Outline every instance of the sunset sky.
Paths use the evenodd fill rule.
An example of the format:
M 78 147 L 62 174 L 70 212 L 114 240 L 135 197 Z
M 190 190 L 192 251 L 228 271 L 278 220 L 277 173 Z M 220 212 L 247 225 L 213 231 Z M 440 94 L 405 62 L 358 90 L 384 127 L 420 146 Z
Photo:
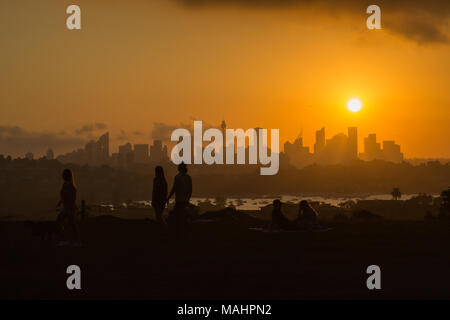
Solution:
M 59 153 L 83 145 L 86 140 L 109 130 L 112 137 L 112 149 L 125 142 L 148 143 L 164 129 L 191 124 L 194 118 L 215 126 L 225 119 L 229 128 L 279 128 L 281 146 L 285 140 L 294 140 L 303 128 L 304 143 L 312 148 L 315 130 L 325 126 L 328 138 L 353 126 L 359 127 L 359 145 L 362 152 L 363 137 L 376 132 L 380 140 L 394 140 L 400 144 L 406 157 L 450 157 L 450 97 L 449 93 L 450 73 L 450 1 L 444 1 L 316 1 L 184 0 L 87 1 L 83 0 L 1 0 L 0 8 L 0 153 L 23 155 L 26 151 L 52 147 Z M 69 31 L 66 27 L 66 7 L 71 4 L 80 5 L 82 12 L 82 30 Z M 381 6 L 382 30 L 367 30 L 365 10 L 370 3 Z M 347 100 L 358 97 L 362 103 L 362 110 L 353 114 L 346 109 Z

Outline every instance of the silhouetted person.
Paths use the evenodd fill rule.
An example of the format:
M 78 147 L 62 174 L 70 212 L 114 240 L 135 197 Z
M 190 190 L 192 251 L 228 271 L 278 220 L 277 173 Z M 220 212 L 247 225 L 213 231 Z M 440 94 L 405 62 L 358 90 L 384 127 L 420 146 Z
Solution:
M 172 189 L 167 199 L 168 203 L 173 194 L 175 194 L 175 204 L 174 208 L 175 222 L 177 237 L 184 235 L 187 219 L 186 221 L 187 209 L 192 193 L 192 182 L 191 178 L 187 173 L 187 165 L 183 162 L 178 165 L 178 173 L 175 177 Z
M 157 222 L 162 223 L 164 222 L 162 216 L 163 218 L 163 212 L 167 201 L 167 197 L 168 189 L 166 180 L 164 174 L 163 168 L 160 166 L 155 166 L 155 176 L 153 180 L 152 202 L 152 206 L 154 209 Z
M 310 205 L 306 200 L 301 200 L 299 206 L 298 216 L 297 220 L 301 227 L 303 227 L 307 229 L 312 229 L 318 225 L 318 214 Z
M 67 227 L 72 229 L 75 240 L 71 243 L 74 245 L 79 245 L 79 235 L 78 228 L 76 222 L 76 214 L 77 210 L 76 199 L 77 190 L 74 183 L 73 172 L 69 169 L 65 169 L 62 174 L 63 182 L 64 180 L 60 195 L 61 198 L 56 207 L 58 208 L 62 203 L 63 207 L 57 218 L 57 224 L 61 230 L 62 240 L 60 243 L 60 245 L 70 244 L 67 241 Z
M 291 223 L 283 214 L 281 210 L 282 204 L 280 200 L 274 200 L 273 203 L 272 217 L 270 227 L 270 229 L 288 229 L 291 227 Z

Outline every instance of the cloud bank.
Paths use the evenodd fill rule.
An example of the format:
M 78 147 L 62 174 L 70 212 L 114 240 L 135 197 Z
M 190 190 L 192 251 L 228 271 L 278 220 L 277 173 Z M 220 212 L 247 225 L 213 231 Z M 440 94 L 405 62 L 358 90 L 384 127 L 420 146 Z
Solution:
M 291 10 L 316 9 L 314 14 L 330 17 L 330 12 L 342 15 L 354 16 L 360 19 L 361 15 L 365 15 L 365 10 L 369 5 L 376 4 L 381 8 L 382 23 L 382 27 L 393 34 L 406 38 L 420 44 L 441 43 L 449 44 L 450 1 L 446 0 L 378 0 L 374 1 L 346 0 L 337 1 L 331 0 L 172 0 L 185 7 L 198 10 L 203 8 L 212 7 L 222 8 L 225 7 L 235 7 L 250 10 Z
M 17 126 L 0 126 L 0 154 L 24 157 L 25 152 L 31 152 L 38 156 L 43 155 L 49 147 L 58 150 L 74 149 L 83 145 L 87 141 L 84 138 L 68 134 L 64 132 L 41 132 L 29 131 Z
M 75 130 L 75 133 L 78 135 L 89 134 L 100 130 L 104 130 L 108 129 L 108 126 L 106 124 L 102 123 L 96 123 L 92 124 L 86 124 L 84 125 L 80 128 Z

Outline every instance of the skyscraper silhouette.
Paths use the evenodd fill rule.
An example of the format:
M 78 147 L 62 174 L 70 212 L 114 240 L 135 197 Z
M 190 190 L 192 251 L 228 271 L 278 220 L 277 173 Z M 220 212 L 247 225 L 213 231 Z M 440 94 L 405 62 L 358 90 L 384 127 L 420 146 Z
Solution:
M 347 150 L 348 154 L 347 155 L 347 160 L 356 160 L 358 157 L 358 144 L 357 131 L 357 127 L 349 127 L 348 130 L 348 135 Z
M 45 156 L 47 160 L 53 160 L 54 158 L 54 153 L 52 149 L 50 148 L 49 148 L 46 153 L 46 156 Z
M 135 163 L 147 163 L 149 160 L 149 145 L 147 144 L 135 144 L 134 147 L 134 159 Z
M 321 152 L 325 147 L 325 127 L 321 127 L 323 128 L 321 130 L 317 130 L 315 136 L 316 134 L 316 141 L 314 145 L 314 154 L 317 154 Z

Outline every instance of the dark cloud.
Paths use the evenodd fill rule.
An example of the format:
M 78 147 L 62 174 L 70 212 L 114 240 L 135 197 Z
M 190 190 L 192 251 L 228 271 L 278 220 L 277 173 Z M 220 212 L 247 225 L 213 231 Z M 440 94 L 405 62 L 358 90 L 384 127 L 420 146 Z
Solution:
M 106 124 L 102 123 L 96 123 L 92 124 L 86 124 L 84 125 L 80 128 L 75 130 L 75 132 L 77 135 L 90 134 L 96 131 L 102 130 L 106 130 L 108 127 Z
M 116 140 L 121 141 L 123 141 L 128 140 L 128 136 L 126 132 L 127 131 L 121 130 L 120 131 L 119 135 L 116 136 Z
M 399 19 L 390 21 L 389 19 L 385 24 L 386 28 L 393 33 L 401 35 L 418 43 L 424 44 L 433 43 L 448 43 L 449 39 L 446 33 L 445 33 L 438 27 L 434 24 L 427 21 L 416 21 L 412 19 L 404 18 L 403 20 Z
M 382 27 L 392 33 L 401 36 L 419 43 L 448 43 L 449 40 L 450 0 L 381 0 L 373 1 L 351 0 L 333 1 L 335 0 L 173 0 L 186 7 L 196 9 L 208 7 L 227 7 L 231 6 L 246 9 L 300 9 L 317 9 L 314 14 L 326 14 L 328 17 L 334 14 L 346 14 L 350 16 L 354 16 L 360 19 L 361 15 L 366 15 L 365 10 L 369 5 L 375 4 L 381 7 Z
M 39 132 L 29 131 L 17 126 L 0 126 L 0 153 L 7 155 L 10 154 L 14 156 L 22 156 L 27 152 L 32 152 L 37 156 L 43 155 L 49 147 L 55 150 L 67 150 L 81 147 L 86 143 L 85 139 L 69 135 L 63 132 L 58 133 L 54 132 Z

